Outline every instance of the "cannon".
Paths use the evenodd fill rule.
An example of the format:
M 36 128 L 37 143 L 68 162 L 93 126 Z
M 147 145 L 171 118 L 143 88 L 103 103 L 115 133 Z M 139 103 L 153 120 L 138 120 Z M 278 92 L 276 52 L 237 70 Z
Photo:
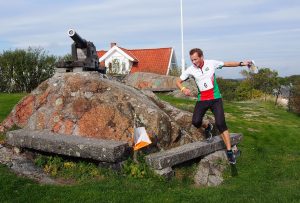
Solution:
M 80 36 L 78 33 L 76 33 L 74 29 L 69 29 L 68 32 L 69 37 L 74 41 L 72 45 L 71 46 L 72 60 L 60 61 L 56 64 L 56 72 L 71 72 L 92 71 L 97 71 L 105 74 L 105 70 L 99 68 L 99 59 L 97 53 L 96 48 L 93 43 L 82 38 Z

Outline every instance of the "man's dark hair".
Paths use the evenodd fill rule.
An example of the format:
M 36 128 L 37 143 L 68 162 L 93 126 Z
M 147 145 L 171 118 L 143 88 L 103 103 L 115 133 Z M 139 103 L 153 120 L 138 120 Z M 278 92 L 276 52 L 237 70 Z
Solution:
M 198 56 L 201 57 L 203 56 L 203 51 L 201 49 L 197 48 L 192 48 L 194 49 L 191 49 L 189 53 L 190 55 L 190 56 L 194 54 L 194 53 L 198 53 Z

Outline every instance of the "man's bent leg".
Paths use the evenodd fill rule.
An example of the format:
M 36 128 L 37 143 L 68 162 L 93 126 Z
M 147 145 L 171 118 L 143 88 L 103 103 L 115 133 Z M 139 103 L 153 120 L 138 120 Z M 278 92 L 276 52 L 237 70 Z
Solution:
M 227 151 L 226 152 L 228 160 L 230 164 L 236 164 L 236 158 L 234 152 L 232 151 L 231 144 L 230 135 L 228 130 L 225 130 L 222 134 L 221 132 L 221 136 L 226 146 Z
M 228 130 L 225 130 L 222 134 L 221 132 L 221 136 L 225 144 L 227 150 L 231 150 L 231 144 L 230 135 Z
M 197 101 L 196 105 L 195 106 L 192 119 L 192 123 L 196 128 L 200 128 L 202 125 L 203 118 L 205 114 L 208 109 L 208 103 L 205 101 Z M 204 125 L 208 126 L 207 125 L 206 122 Z
M 224 111 L 223 106 L 223 104 L 222 99 L 216 99 L 215 101 L 214 99 L 213 107 L 212 105 L 211 109 L 214 115 L 215 119 L 216 125 L 226 146 L 227 151 L 228 150 L 232 150 L 231 149 L 230 135 L 226 124 Z
M 230 164 L 235 164 L 236 162 L 235 156 L 231 148 L 231 144 L 230 135 L 226 124 L 223 106 L 222 99 L 216 99 L 213 106 L 212 107 L 212 112 L 214 113 L 216 124 L 217 127 L 225 144 L 227 151 L 226 155 L 227 153 L 228 160 Z

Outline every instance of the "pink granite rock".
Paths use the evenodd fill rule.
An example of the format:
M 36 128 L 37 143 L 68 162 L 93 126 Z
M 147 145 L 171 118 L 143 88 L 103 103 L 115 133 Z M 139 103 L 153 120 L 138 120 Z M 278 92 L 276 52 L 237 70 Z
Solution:
M 138 126 L 144 126 L 155 146 L 165 149 L 202 139 L 204 138 L 201 133 L 191 127 L 191 120 L 192 114 L 178 109 L 158 100 L 155 96 L 147 95 L 143 92 L 139 90 L 116 81 L 103 78 L 99 73 L 93 72 L 82 72 L 80 73 L 66 73 L 56 74 L 51 78 L 45 81 L 17 104 L 9 115 L 1 124 L 0 130 L 8 129 L 15 125 L 25 129 L 38 130 L 45 129 L 57 133 L 73 136 L 78 136 L 99 138 L 113 140 L 122 140 L 131 143 L 134 124 L 134 114 L 137 117 L 136 122 Z

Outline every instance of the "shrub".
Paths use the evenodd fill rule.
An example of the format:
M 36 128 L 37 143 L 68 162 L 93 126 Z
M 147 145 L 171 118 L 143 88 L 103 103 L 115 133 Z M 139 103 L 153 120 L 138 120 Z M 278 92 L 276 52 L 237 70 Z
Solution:
M 65 159 L 59 156 L 52 156 L 38 155 L 35 159 L 35 164 L 43 169 L 47 174 L 49 174 L 54 177 L 70 178 L 74 179 L 78 181 L 87 181 L 91 179 L 92 178 L 103 178 L 102 173 L 100 168 L 98 168 L 96 164 L 83 161 L 74 161 Z
M 57 59 L 53 56 L 48 56 L 45 51 L 41 48 L 30 48 L 30 47 L 26 50 L 20 49 L 5 51 L 0 55 L 0 91 L 9 93 L 14 92 L 31 92 L 35 88 L 43 81 L 47 79 L 53 75 L 55 70 L 55 63 Z

